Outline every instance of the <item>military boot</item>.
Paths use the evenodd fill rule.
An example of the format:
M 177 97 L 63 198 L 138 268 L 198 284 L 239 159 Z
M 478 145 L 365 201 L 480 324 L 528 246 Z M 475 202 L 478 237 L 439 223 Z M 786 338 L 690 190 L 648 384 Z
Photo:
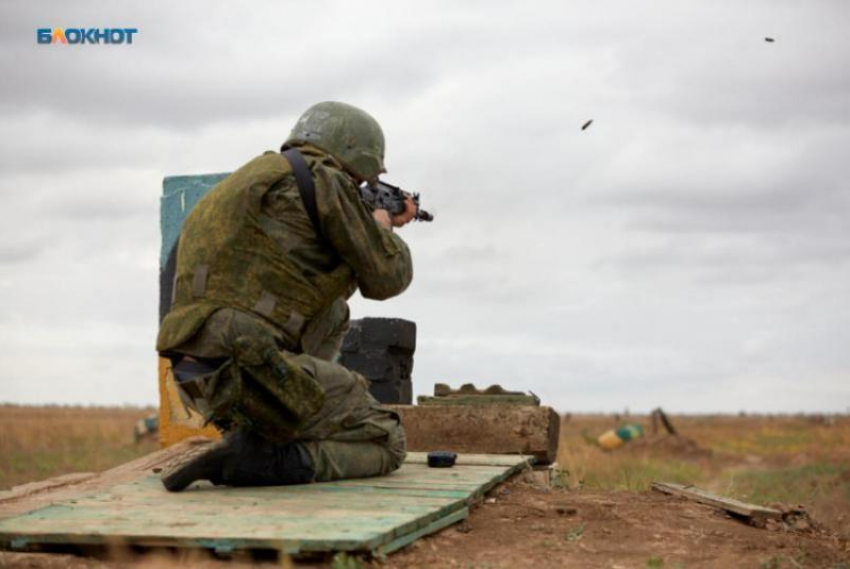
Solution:
M 229 459 L 238 454 L 239 450 L 244 446 L 244 433 L 237 431 L 227 434 L 221 441 L 192 447 L 183 454 L 177 457 L 164 468 L 160 475 L 161 480 L 166 489 L 173 492 L 180 492 L 194 482 L 200 480 L 208 480 L 217 485 L 223 484 L 222 476 L 224 469 Z
M 247 486 L 269 486 L 311 483 L 316 476 L 312 459 L 304 447 L 296 442 L 284 444 L 272 442 L 253 433 L 239 430 L 227 435 L 222 441 L 192 448 L 169 464 L 161 474 L 161 480 L 168 491 L 181 491 L 197 480 L 210 480 L 214 485 Z
M 315 477 L 315 470 L 312 458 L 301 443 L 293 442 L 284 444 L 272 442 L 253 433 L 246 433 L 242 439 L 238 453 L 226 459 L 221 478 L 222 483 L 231 486 L 273 486 L 311 483 Z

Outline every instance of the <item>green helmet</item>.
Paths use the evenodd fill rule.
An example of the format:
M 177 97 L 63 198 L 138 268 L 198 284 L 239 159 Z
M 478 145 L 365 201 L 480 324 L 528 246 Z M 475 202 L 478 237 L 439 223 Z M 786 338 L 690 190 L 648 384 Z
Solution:
M 359 108 L 344 103 L 328 101 L 319 103 L 309 108 L 298 120 L 284 146 L 289 146 L 296 143 L 309 143 L 331 154 L 356 176 L 363 180 L 372 180 L 385 171 L 383 162 L 385 146 L 383 133 L 379 124 L 374 118 Z

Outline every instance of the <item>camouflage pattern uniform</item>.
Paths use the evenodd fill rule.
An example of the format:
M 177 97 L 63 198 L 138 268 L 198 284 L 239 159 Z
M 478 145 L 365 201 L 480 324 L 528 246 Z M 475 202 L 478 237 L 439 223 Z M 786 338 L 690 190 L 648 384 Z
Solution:
M 223 385 L 250 368 L 250 375 L 274 374 L 265 361 L 248 368 L 235 354 L 239 337 L 272 342 L 298 377 L 321 386 L 324 398 L 315 399 L 308 388 L 304 397 L 281 399 L 298 420 L 268 420 L 271 429 L 256 425 L 249 427 L 278 444 L 297 443 L 311 458 L 315 481 L 382 475 L 397 469 L 405 457 L 405 438 L 397 414 L 381 406 L 369 393 L 366 379 L 335 362 L 350 319 L 347 299 L 358 287 L 365 298 L 382 300 L 402 293 L 412 280 L 412 262 L 407 245 L 395 234 L 376 223 L 368 207 L 361 202 L 355 181 L 332 155 L 308 144 L 297 144 L 313 176 L 322 231 L 318 236 L 302 203 L 289 162 L 277 152 L 266 152 L 227 177 L 197 204 L 185 222 L 178 247 L 174 305 L 162 323 L 157 344 L 158 351 L 176 362 L 183 356 L 218 363 Z M 215 423 L 214 415 L 197 394 L 186 399 Z M 221 425 L 226 429 L 245 425 Z

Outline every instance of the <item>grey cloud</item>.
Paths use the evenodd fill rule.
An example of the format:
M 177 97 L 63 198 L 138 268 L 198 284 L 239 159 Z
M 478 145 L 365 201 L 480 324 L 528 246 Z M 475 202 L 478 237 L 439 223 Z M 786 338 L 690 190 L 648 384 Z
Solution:
M 636 194 L 618 202 L 620 207 L 629 207 L 635 215 L 626 227 L 631 229 L 666 234 L 707 233 L 749 235 L 761 234 L 770 239 L 778 239 L 777 234 L 796 235 L 807 241 L 816 240 L 822 241 L 843 240 L 850 235 L 850 230 L 844 222 L 844 214 L 850 207 L 850 189 L 810 188 L 790 188 L 762 193 L 715 192 L 712 196 L 700 195 L 684 196 L 677 192 L 650 191 Z
M 6 242 L 0 243 L 0 265 L 14 265 L 32 260 L 39 255 L 46 245 L 44 240 L 34 240 L 29 240 Z
M 603 191 L 585 201 L 589 206 L 604 208 L 621 221 L 626 240 L 622 249 L 604 254 L 593 266 L 618 268 L 629 273 L 651 274 L 679 270 L 702 283 L 765 283 L 775 279 L 799 279 L 812 270 L 826 271 L 838 278 L 850 258 L 850 226 L 845 222 L 850 206 L 850 187 L 841 173 L 845 167 L 842 149 L 850 142 L 850 127 L 837 124 L 823 129 L 777 135 L 766 131 L 745 135 L 740 145 L 717 130 L 702 137 L 696 127 L 682 127 L 663 147 L 654 144 L 639 153 L 627 145 L 614 164 L 622 167 L 618 173 L 596 177 Z
M 97 169 L 110 172 L 101 176 L 137 171 L 148 171 L 154 179 L 147 188 L 113 185 L 115 196 L 123 196 L 140 191 L 156 191 L 163 176 L 178 173 L 216 172 L 236 168 L 243 162 L 267 149 L 279 147 L 296 117 L 278 117 L 264 121 L 220 124 L 197 131 L 189 130 L 180 132 L 154 127 L 130 127 L 126 125 L 95 123 L 47 112 L 32 115 L 24 114 L 8 118 L 0 127 L 0 182 L 15 183 L 18 176 L 37 184 L 39 176 L 54 174 L 64 177 L 85 175 L 92 176 Z M 42 185 L 36 185 L 28 192 L 50 190 Z M 33 132 L 49 132 L 51 136 L 31 136 Z M 51 179 L 49 184 L 59 183 Z
M 845 242 L 836 242 L 827 244 L 800 242 L 785 240 L 761 243 L 744 240 L 726 240 L 719 242 L 709 239 L 689 238 L 680 240 L 666 240 L 662 244 L 639 247 L 628 247 L 613 257 L 600 259 L 594 266 L 598 269 L 612 269 L 647 275 L 656 274 L 667 274 L 677 270 L 698 282 L 709 284 L 763 284 L 790 279 L 795 280 L 813 276 L 812 271 L 817 270 L 837 275 L 850 265 L 850 246 Z
M 87 223 L 104 220 L 116 223 L 125 223 L 127 218 L 136 217 L 149 217 L 154 210 L 155 199 L 149 200 L 145 203 L 134 202 L 132 196 L 121 192 L 121 188 L 110 188 L 114 193 L 98 196 L 79 196 L 50 205 L 42 213 L 49 217 L 69 218 Z
M 680 4 L 665 11 L 654 34 L 644 36 L 639 43 L 618 43 L 618 59 L 622 65 L 614 80 L 629 84 L 636 104 L 659 111 L 678 120 L 706 126 L 721 124 L 754 125 L 767 130 L 792 126 L 799 129 L 815 123 L 830 124 L 850 118 L 850 103 L 844 94 L 850 86 L 850 57 L 846 37 L 847 9 L 841 2 L 824 1 L 804 6 L 790 2 L 773 4 L 769 12 L 758 10 L 738 10 L 730 3 L 722 3 L 734 17 L 720 18 L 715 6 Z M 762 39 L 769 32 L 779 38 L 775 44 L 767 44 Z
M 263 119 L 276 112 L 300 113 L 312 101 L 330 98 L 358 99 L 390 90 L 395 96 L 421 89 L 430 78 L 428 65 L 408 66 L 401 50 L 388 49 L 393 39 L 357 50 L 347 49 L 356 38 L 347 21 L 338 20 L 325 21 L 312 11 L 276 3 L 257 5 L 251 13 L 239 12 L 244 25 L 233 26 L 233 10 L 193 10 L 186 7 L 159 7 L 174 13 L 166 19 L 155 9 L 120 10 L 110 3 L 102 3 L 98 21 L 108 20 L 111 13 L 122 21 L 134 21 L 140 30 L 136 45 L 107 48 L 75 48 L 35 45 L 35 27 L 47 20 L 90 20 L 92 6 L 31 6 L 29 10 L 14 10 L 15 17 L 4 26 L 14 32 L 0 58 L 0 64 L 15 74 L 3 83 L 0 113 L 37 112 L 48 109 L 89 121 L 107 121 L 124 126 L 157 124 L 170 128 L 190 128 L 213 121 L 253 118 Z M 244 34 L 245 27 L 268 25 L 278 19 L 283 23 L 280 33 Z M 325 32 L 323 38 L 304 37 L 305 23 L 321 24 Z M 28 66 L 14 66 L 15 61 L 27 58 Z M 207 7 L 206 3 L 195 3 L 196 8 Z M 248 44 L 259 48 L 246 51 Z

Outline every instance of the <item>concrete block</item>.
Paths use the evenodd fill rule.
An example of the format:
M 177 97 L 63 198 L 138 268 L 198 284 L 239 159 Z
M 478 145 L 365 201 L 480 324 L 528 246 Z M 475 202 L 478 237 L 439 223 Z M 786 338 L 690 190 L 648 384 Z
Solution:
M 351 321 L 351 327 L 343 343 L 342 352 L 357 352 L 365 350 L 385 350 L 389 348 L 396 348 L 412 352 L 415 351 L 416 332 L 416 323 L 396 318 L 379 318 L 369 317 Z
M 363 375 L 372 382 L 380 382 L 397 381 L 401 379 L 410 379 L 413 363 L 412 357 L 408 355 L 399 355 L 383 352 L 371 351 L 356 353 L 341 353 L 340 363 L 345 367 Z
M 369 390 L 372 395 L 380 402 L 384 404 L 409 405 L 412 401 L 412 383 L 408 380 L 402 380 L 393 382 L 371 383 Z
M 520 454 L 534 455 L 539 463 L 550 464 L 556 460 L 560 431 L 560 416 L 548 406 L 495 405 L 415 406 L 400 405 L 391 407 L 400 414 L 405 431 L 409 450 L 426 452 L 437 450 L 443 450 L 461 453 Z

